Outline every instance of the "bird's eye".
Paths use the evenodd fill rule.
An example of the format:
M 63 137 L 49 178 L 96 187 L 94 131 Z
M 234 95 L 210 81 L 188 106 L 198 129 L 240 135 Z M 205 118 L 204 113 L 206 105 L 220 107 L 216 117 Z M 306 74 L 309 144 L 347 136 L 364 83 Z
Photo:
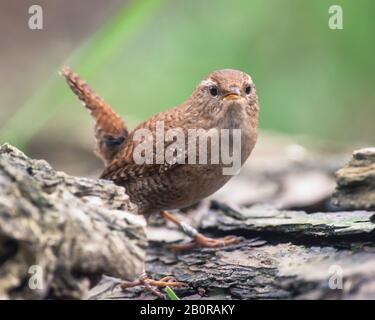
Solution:
M 247 85 L 245 88 L 245 93 L 248 95 L 251 93 L 252 89 L 250 85 Z
M 214 97 L 216 97 L 218 94 L 218 89 L 217 87 L 212 85 L 213 86 L 209 86 L 209 89 L 208 87 L 210 94 Z

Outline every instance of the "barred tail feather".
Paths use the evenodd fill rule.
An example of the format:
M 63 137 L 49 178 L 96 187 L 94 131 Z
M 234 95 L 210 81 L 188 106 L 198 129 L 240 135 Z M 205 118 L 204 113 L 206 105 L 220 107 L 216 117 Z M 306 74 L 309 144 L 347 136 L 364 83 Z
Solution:
M 102 99 L 90 88 L 86 82 L 79 78 L 80 77 L 68 67 L 64 67 L 61 72 L 71 89 L 90 112 L 95 121 L 95 135 L 97 142 L 97 146 L 96 153 L 102 158 L 106 164 L 110 163 L 119 150 L 122 144 L 129 134 L 122 118 Z

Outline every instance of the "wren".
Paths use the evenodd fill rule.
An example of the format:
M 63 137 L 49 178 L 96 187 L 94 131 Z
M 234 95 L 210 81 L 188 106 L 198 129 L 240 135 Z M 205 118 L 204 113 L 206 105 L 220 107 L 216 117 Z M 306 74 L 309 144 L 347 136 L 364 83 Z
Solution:
M 232 137 L 234 130 L 240 131 L 240 166 L 246 161 L 253 149 L 257 140 L 259 104 L 255 85 L 251 77 L 242 71 L 227 69 L 212 72 L 199 83 L 186 101 L 175 107 L 159 113 L 137 126 L 133 131 L 129 132 L 124 122 L 107 103 L 94 93 L 87 84 L 67 67 L 61 71 L 69 86 L 91 113 L 95 121 L 95 135 L 97 143 L 97 154 L 105 161 L 105 169 L 99 178 L 111 180 L 116 184 L 124 187 L 132 202 L 136 204 L 139 212 L 147 218 L 152 214 L 159 213 L 179 226 L 181 230 L 194 239 L 193 243 L 180 246 L 180 249 L 188 249 L 194 246 L 211 247 L 225 246 L 239 242 L 238 238 L 229 236 L 221 239 L 207 238 L 190 226 L 178 220 L 167 211 L 184 208 L 196 203 L 213 193 L 224 185 L 233 175 L 223 174 L 223 170 L 227 165 L 220 160 L 215 163 L 209 161 L 205 164 L 184 162 L 180 163 L 137 163 L 134 158 L 134 153 L 141 142 L 135 138 L 138 130 L 148 129 L 154 138 L 157 124 L 162 122 L 165 130 L 178 129 L 187 136 L 189 131 L 203 129 L 207 131 L 214 129 L 218 131 L 229 130 Z M 158 146 L 155 138 L 151 140 L 150 146 L 153 160 Z M 187 144 L 176 156 L 188 160 Z M 208 141 L 209 146 L 219 146 L 216 150 L 221 151 L 221 138 L 215 143 L 209 136 Z M 213 159 L 212 149 L 208 148 L 208 159 Z M 164 142 L 164 148 L 168 147 L 174 140 Z M 158 281 L 156 285 L 163 283 L 171 285 L 171 281 Z M 143 283 L 153 281 L 143 277 Z M 199 148 L 198 141 L 195 147 Z

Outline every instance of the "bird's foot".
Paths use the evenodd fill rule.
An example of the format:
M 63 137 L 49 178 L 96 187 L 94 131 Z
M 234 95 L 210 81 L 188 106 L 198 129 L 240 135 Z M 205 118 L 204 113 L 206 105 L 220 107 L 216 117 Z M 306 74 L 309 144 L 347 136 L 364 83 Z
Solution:
M 161 299 L 166 299 L 166 295 L 161 292 L 159 288 L 163 288 L 168 286 L 171 287 L 180 288 L 186 286 L 186 284 L 182 282 L 178 282 L 173 276 L 167 276 L 162 278 L 158 280 L 150 279 L 146 274 L 142 274 L 139 278 L 133 281 L 124 281 L 120 284 L 121 290 L 125 290 L 132 287 L 143 286 L 150 292 Z
M 202 234 L 201 233 L 197 233 L 194 237 L 194 241 L 188 243 L 171 245 L 171 249 L 176 252 L 180 251 L 184 251 L 192 249 L 196 247 L 207 248 L 220 248 L 239 243 L 242 240 L 238 237 L 234 236 L 227 236 L 223 238 L 219 238 L 217 239 L 206 237 Z

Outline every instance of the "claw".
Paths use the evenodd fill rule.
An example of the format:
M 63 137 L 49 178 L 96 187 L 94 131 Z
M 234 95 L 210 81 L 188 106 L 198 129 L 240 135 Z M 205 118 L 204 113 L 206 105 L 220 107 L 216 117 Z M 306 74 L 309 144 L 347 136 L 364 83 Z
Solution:
M 168 276 L 164 277 L 159 280 L 149 279 L 146 274 L 142 274 L 137 280 L 133 281 L 125 281 L 121 283 L 121 290 L 125 290 L 132 287 L 143 286 L 154 295 L 162 299 L 166 299 L 166 296 L 157 288 L 163 288 L 168 286 L 171 287 L 175 287 L 180 288 L 187 285 L 185 283 L 176 281 L 176 279 L 172 276 Z

